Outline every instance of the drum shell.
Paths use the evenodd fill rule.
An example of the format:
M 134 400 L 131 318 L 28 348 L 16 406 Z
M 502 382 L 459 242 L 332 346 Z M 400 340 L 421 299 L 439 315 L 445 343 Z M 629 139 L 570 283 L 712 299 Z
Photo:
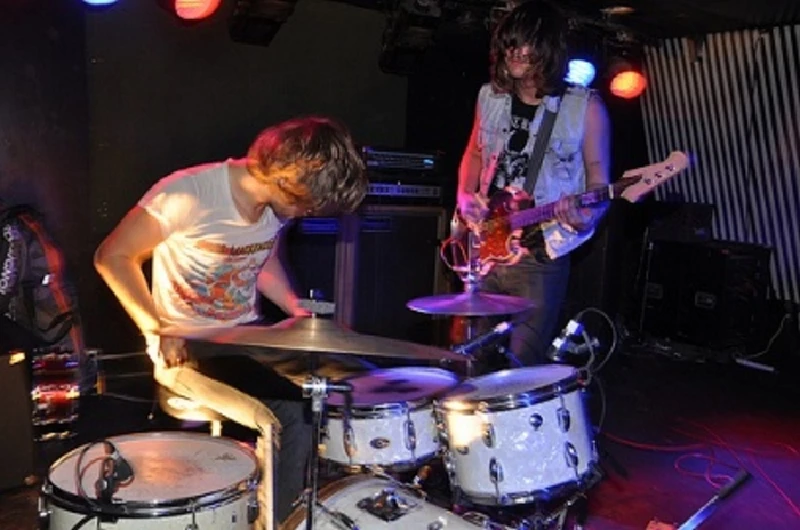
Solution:
M 436 454 L 440 448 L 439 436 L 433 413 L 433 404 L 429 403 L 413 408 L 401 406 L 388 407 L 354 408 L 349 420 L 352 431 L 352 455 L 348 457 L 345 439 L 345 423 L 340 410 L 332 410 L 327 419 L 325 443 L 321 458 L 347 466 L 378 466 L 398 469 L 413 467 Z
M 476 504 L 489 505 L 521 504 L 556 497 L 578 486 L 593 472 L 597 457 L 591 425 L 584 405 L 585 391 L 576 372 L 555 384 L 550 384 L 521 393 L 502 395 L 479 401 L 465 401 L 455 396 L 445 396 L 438 405 L 437 414 L 441 418 L 448 446 L 444 458 L 452 486 Z M 472 383 L 480 386 L 480 377 Z
M 129 461 L 136 481 L 136 469 L 142 469 L 142 475 L 160 472 L 158 467 L 141 466 L 138 455 L 129 450 L 129 443 L 148 443 L 152 451 L 163 449 L 162 456 L 169 460 L 169 451 L 179 444 L 216 450 L 221 461 L 235 459 L 241 471 L 235 480 L 214 489 L 200 490 L 196 495 L 169 497 L 169 491 L 153 494 L 150 500 L 132 500 L 123 487 L 114 496 L 115 501 L 110 505 L 99 504 L 93 490 L 84 486 L 89 498 L 85 498 L 64 484 L 64 479 L 71 470 L 67 466 L 75 466 L 81 453 L 88 445 L 80 447 L 66 454 L 53 464 L 42 487 L 39 503 L 40 526 L 52 530 L 70 530 L 88 515 L 97 515 L 101 522 L 100 528 L 107 526 L 114 530 L 141 529 L 143 524 L 154 530 L 183 530 L 195 523 L 198 529 L 223 527 L 232 530 L 249 530 L 257 514 L 255 489 L 258 483 L 258 466 L 255 456 L 245 447 L 234 441 L 195 433 L 173 432 L 145 433 L 108 438 Z M 193 477 L 187 477 L 187 481 L 201 482 L 208 479 L 201 470 Z M 167 476 L 175 470 L 164 469 Z

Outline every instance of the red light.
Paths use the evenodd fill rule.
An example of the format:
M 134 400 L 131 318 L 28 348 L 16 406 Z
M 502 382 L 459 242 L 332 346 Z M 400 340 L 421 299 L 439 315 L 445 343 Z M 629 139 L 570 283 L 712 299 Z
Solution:
M 646 78 L 639 72 L 628 70 L 619 73 L 612 79 L 610 89 L 612 94 L 622 98 L 629 99 L 636 98 L 643 92 L 647 85 Z
M 216 11 L 220 4 L 221 0 L 175 0 L 175 11 L 178 17 L 187 20 L 197 20 L 209 17 Z

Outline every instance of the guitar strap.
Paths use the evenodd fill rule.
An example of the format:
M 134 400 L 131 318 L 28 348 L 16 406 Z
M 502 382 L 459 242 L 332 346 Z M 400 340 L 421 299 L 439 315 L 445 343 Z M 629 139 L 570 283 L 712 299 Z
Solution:
M 556 112 L 550 110 L 545 106 L 543 117 L 536 135 L 535 141 L 531 156 L 528 162 L 528 170 L 525 183 L 523 189 L 530 197 L 534 197 L 534 190 L 538 176 L 549 141 L 558 112 L 560 109 L 560 102 L 559 107 Z

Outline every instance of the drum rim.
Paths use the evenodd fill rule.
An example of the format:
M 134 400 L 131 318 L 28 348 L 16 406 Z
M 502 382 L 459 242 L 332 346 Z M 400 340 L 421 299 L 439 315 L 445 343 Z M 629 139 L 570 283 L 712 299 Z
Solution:
M 425 398 L 420 400 L 400 402 L 391 402 L 379 404 L 363 406 L 353 404 L 350 409 L 352 419 L 381 419 L 402 416 L 428 408 L 432 405 L 434 398 Z M 344 415 L 345 405 L 328 405 L 327 415 L 329 418 L 342 419 Z
M 106 439 L 116 444 L 122 438 L 166 437 L 191 438 L 218 441 L 241 450 L 254 463 L 254 470 L 246 477 L 228 486 L 199 495 L 166 500 L 140 501 L 125 501 L 108 505 L 97 504 L 99 510 L 86 499 L 78 494 L 65 490 L 54 483 L 51 478 L 52 470 L 83 449 L 86 444 L 69 451 L 54 462 L 50 467 L 42 487 L 42 495 L 55 505 L 75 513 L 86 514 L 95 513 L 100 515 L 115 516 L 122 518 L 146 518 L 185 514 L 225 505 L 255 490 L 260 478 L 260 472 L 258 460 L 253 452 L 237 441 L 222 437 L 212 437 L 206 434 L 178 431 L 160 431 L 156 432 L 132 433 L 109 437 Z
M 343 381 L 350 382 L 357 379 L 362 379 L 378 372 L 400 373 L 412 370 L 446 375 L 453 384 L 449 387 L 434 391 L 422 397 L 411 400 L 395 400 L 379 403 L 364 405 L 353 403 L 350 410 L 358 410 L 366 414 L 381 414 L 374 416 L 352 416 L 370 419 L 376 419 L 404 414 L 408 411 L 415 411 L 426 407 L 438 398 L 459 385 L 459 377 L 452 372 L 440 368 L 412 366 L 408 367 L 396 367 L 371 370 L 363 374 L 352 375 L 343 379 Z M 329 400 L 326 404 L 329 416 L 332 410 L 335 415 L 345 408 L 345 403 L 339 404 L 332 404 Z
M 507 411 L 525 408 L 541 403 L 549 401 L 558 396 L 569 394 L 586 386 L 581 370 L 575 370 L 571 375 L 560 380 L 525 392 L 503 394 L 483 399 L 468 399 L 457 395 L 458 389 L 470 383 L 466 381 L 458 386 L 438 401 L 438 407 L 449 412 L 455 412 L 472 413 L 476 411 L 483 412 L 494 412 Z M 512 370 L 503 370 L 494 374 L 514 371 Z

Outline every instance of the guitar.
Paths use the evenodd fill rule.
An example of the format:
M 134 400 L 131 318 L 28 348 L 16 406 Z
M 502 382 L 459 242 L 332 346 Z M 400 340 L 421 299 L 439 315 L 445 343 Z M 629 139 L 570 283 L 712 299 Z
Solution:
M 495 264 L 514 265 L 527 253 L 527 249 L 519 245 L 519 237 L 522 228 L 555 219 L 555 202 L 529 208 L 530 200 L 526 193 L 503 189 L 493 194 L 488 204 L 488 215 L 478 223 L 467 222 L 457 209 L 451 223 L 451 236 L 444 245 L 457 244 L 468 262 L 464 265 L 450 265 L 454 271 L 478 270 L 482 274 L 487 273 Z M 585 208 L 619 198 L 632 202 L 636 202 L 657 187 L 687 168 L 689 164 L 689 158 L 684 152 L 675 151 L 662 162 L 635 169 L 627 170 L 615 183 L 575 195 L 579 207 Z M 471 255 L 464 251 L 464 246 L 472 251 Z

